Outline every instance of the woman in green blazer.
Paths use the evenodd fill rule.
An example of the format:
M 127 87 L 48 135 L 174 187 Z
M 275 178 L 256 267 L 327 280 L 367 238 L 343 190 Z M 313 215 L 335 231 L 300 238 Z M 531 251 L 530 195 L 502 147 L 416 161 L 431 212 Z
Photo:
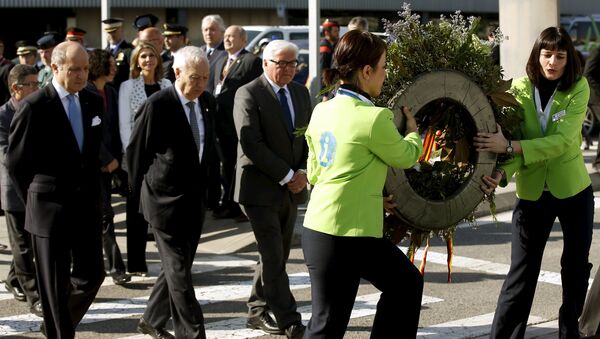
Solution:
M 591 266 L 588 259 L 592 236 L 594 204 L 590 178 L 585 167 L 581 149 L 581 129 L 590 93 L 588 83 L 582 75 L 582 68 L 568 33 L 560 27 L 549 27 L 541 32 L 534 45 L 526 68 L 527 76 L 513 82 L 511 91 L 523 108 L 522 140 L 506 140 L 500 130 L 496 134 L 481 133 L 474 139 L 478 150 L 513 154 L 512 160 L 504 164 L 490 176 L 484 176 L 482 190 L 489 193 L 499 184 L 503 187 L 515 174 L 518 198 L 513 214 L 513 228 L 511 256 L 511 266 L 500 294 L 492 328 L 491 338 L 523 338 L 536 287 L 545 245 L 557 217 L 562 229 L 564 246 L 561 262 L 561 274 L 563 290 L 563 302 L 559 311 L 559 338 L 579 338 L 578 319 L 582 311 L 587 290 Z
M 325 80 L 330 84 L 339 78 L 342 85 L 334 98 L 315 106 L 306 134 L 309 151 L 307 167 L 308 178 L 313 187 L 304 222 L 302 245 L 311 280 L 312 315 L 304 338 L 343 338 L 347 326 L 361 277 L 367 280 L 382 291 L 370 338 L 415 338 L 417 330 L 423 286 L 423 280 L 417 269 L 397 247 L 382 237 L 384 199 L 382 193 L 388 167 L 407 168 L 415 164 L 423 149 L 414 117 L 408 110 L 403 111 L 407 118 L 407 133 L 405 137 L 399 134 L 393 122 L 393 114 L 389 109 L 374 106 L 370 98 L 380 94 L 385 75 L 386 43 L 373 34 L 354 30 L 345 34 L 336 47 L 334 57 L 338 68 L 326 71 Z

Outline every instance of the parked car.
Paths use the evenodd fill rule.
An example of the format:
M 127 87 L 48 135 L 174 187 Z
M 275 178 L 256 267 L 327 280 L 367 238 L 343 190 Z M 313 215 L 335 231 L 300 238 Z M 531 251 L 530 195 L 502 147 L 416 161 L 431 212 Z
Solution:
M 309 38 L 308 25 L 286 26 L 269 26 L 249 25 L 243 27 L 246 31 L 248 35 L 246 49 L 249 51 L 253 52 L 257 51 L 260 46 L 261 42 L 276 40 L 286 40 L 295 43 L 299 49 L 309 49 L 308 42 Z M 340 38 L 347 30 L 347 26 L 340 26 Z
M 578 50 L 582 53 L 584 57 L 588 56 L 590 51 L 600 45 L 600 14 L 591 14 L 593 15 L 581 16 L 572 16 L 562 17 L 560 21 L 562 27 L 568 32 L 572 39 L 577 50 Z

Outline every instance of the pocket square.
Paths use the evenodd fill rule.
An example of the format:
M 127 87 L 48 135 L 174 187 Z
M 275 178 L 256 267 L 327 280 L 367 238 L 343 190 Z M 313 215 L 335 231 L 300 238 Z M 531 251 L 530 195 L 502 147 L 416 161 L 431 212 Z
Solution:
M 93 127 L 99 125 L 100 125 L 101 121 L 101 119 L 97 116 L 95 116 L 92 120 L 91 126 Z

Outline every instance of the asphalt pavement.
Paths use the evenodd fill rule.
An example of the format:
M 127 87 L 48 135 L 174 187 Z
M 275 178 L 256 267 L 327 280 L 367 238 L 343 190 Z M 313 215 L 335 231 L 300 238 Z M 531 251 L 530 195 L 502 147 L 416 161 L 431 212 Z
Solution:
M 477 211 L 476 226 L 464 224 L 459 226 L 455 236 L 452 283 L 447 283 L 446 244 L 437 238 L 432 239 L 427 258 L 423 304 L 420 320 L 419 338 L 488 338 L 498 294 L 510 263 L 511 210 L 515 201 L 514 184 L 506 188 L 498 190 L 496 198 L 497 210 L 497 221 L 493 221 L 485 202 Z M 237 223 L 231 219 L 213 220 L 209 212 L 193 269 L 193 276 L 196 295 L 203 308 L 208 338 L 284 338 L 280 336 L 268 336 L 260 331 L 245 329 L 246 299 L 249 294 L 253 270 L 258 255 L 249 223 Z M 108 277 L 91 308 L 77 330 L 77 338 L 145 338 L 134 330 L 143 310 L 160 267 L 158 252 L 154 243 L 148 242 L 149 277 L 134 277 L 131 283 L 116 287 Z M 557 338 L 557 315 L 561 300 L 560 271 L 560 257 L 562 249 L 560 226 L 556 223 L 546 249 L 526 338 Z M 38 331 L 41 319 L 29 313 L 26 304 L 14 300 L 0 283 L 0 336 L 15 338 L 43 338 Z M 367 282 L 362 282 L 345 338 L 368 338 L 380 293 Z M 310 282 L 300 246 L 300 237 L 296 235 L 287 268 L 290 284 L 305 322 L 310 318 Z M 116 232 L 119 245 L 126 259 L 125 232 L 125 200 L 115 195 L 112 202 L 116 213 Z M 596 152 L 594 147 L 583 152 L 592 179 L 597 202 L 595 208 L 600 208 L 600 175 L 593 171 L 591 164 Z M 590 260 L 594 264 L 592 278 L 600 262 L 600 218 L 596 218 Z M 6 277 L 11 256 L 9 251 L 0 252 L 0 277 Z M 8 244 L 4 218 L 0 216 L 0 243 Z M 301 227 L 304 211 L 301 207 L 297 224 L 297 232 Z M 421 264 L 423 251 L 417 253 L 415 264 Z M 405 251 L 409 243 L 403 242 L 399 246 Z M 393 332 L 388 338 L 399 338 Z

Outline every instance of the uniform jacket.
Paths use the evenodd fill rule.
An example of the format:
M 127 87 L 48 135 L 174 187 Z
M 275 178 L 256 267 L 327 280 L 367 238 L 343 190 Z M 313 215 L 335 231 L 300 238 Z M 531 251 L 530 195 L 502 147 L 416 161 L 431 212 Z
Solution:
M 199 209 L 203 208 L 206 198 L 206 190 L 209 180 L 218 180 L 218 178 L 209 178 L 209 164 L 213 161 L 214 147 L 214 136 L 213 117 L 215 109 L 215 100 L 209 93 L 204 92 L 199 98 L 205 131 L 203 156 L 201 162 L 198 156 L 198 152 L 185 111 L 174 87 L 170 87 L 157 92 L 148 99 L 140 109 L 127 151 L 127 163 L 129 170 L 129 179 L 132 186 L 134 196 L 140 199 L 140 211 L 151 226 L 169 232 L 175 232 L 184 225 L 189 225 L 189 220 L 196 220 L 200 214 Z
M 110 45 L 105 46 L 105 50 L 111 53 L 115 58 L 117 68 L 117 72 L 113 81 L 112 84 L 117 90 L 123 82 L 129 79 L 130 71 L 130 63 L 131 53 L 134 48 L 134 46 L 123 39 L 119 44 L 117 48 L 114 52 L 110 49 Z
M 236 132 L 233 120 L 233 110 L 235 94 L 238 89 L 256 78 L 262 74 L 262 61 L 254 55 L 243 49 L 239 54 L 235 62 L 231 65 L 226 78 L 223 81 L 220 93 L 215 95 L 217 100 L 218 110 L 218 115 L 216 118 L 217 135 L 226 137 L 235 136 Z M 212 75 L 215 88 L 221 81 L 220 77 L 228 59 L 227 57 L 222 57 L 215 63 L 215 71 Z
M 100 172 L 99 153 L 102 137 L 102 102 L 100 97 L 85 89 L 79 92 L 84 132 L 83 150 L 80 151 L 67 115 L 54 86 L 51 84 L 33 93 L 22 101 L 11 125 L 7 162 L 9 173 L 16 185 L 18 194 L 25 200 L 26 206 L 25 229 L 32 234 L 43 237 L 60 236 L 68 235 L 70 227 L 86 227 L 99 226 L 100 204 Z M 85 217 L 90 222 L 82 224 L 81 218 L 76 222 L 69 219 L 74 213 Z M 85 210 L 73 211 L 74 206 L 85 206 Z
M 521 125 L 522 140 L 520 141 L 523 151 L 522 155 L 515 155 L 513 159 L 502 166 L 506 173 L 506 178 L 510 179 L 516 173 L 517 196 L 522 199 L 535 201 L 539 199 L 546 185 L 552 195 L 557 198 L 564 199 L 575 195 L 591 184 L 591 180 L 585 166 L 582 152 L 580 148 L 582 140 L 581 129 L 587 108 L 590 92 L 587 80 L 583 77 L 578 81 L 567 91 L 557 91 L 554 96 L 545 134 L 542 131 L 537 115 L 534 98 L 534 86 L 526 76 L 513 82 L 511 90 L 523 109 L 523 121 Z M 503 180 L 501 184 L 506 185 L 508 180 Z
M 14 184 L 9 176 L 6 164 L 6 156 L 8 149 L 10 125 L 19 103 L 12 97 L 10 100 L 0 107 L 0 189 L 0 200 L 2 203 L 2 209 L 7 211 L 18 212 L 25 212 L 24 204 L 20 196 L 18 195 Z
M 145 90 L 143 77 L 140 74 L 137 78 L 128 80 L 122 83 L 119 92 L 119 126 L 121 141 L 124 149 L 127 147 L 133 127 L 135 115 L 137 111 L 147 99 Z M 160 84 L 161 89 L 162 89 L 172 86 L 172 83 L 166 79 L 161 79 Z
M 417 133 L 410 133 L 405 137 L 399 134 L 393 122 L 393 114 L 389 109 L 372 106 L 360 100 L 344 95 L 338 95 L 332 99 L 316 106 L 306 133 L 309 152 L 307 169 L 309 182 L 314 185 L 304 221 L 304 226 L 317 231 L 338 236 L 359 236 L 382 237 L 383 219 L 383 203 L 382 192 L 389 166 L 402 169 L 411 167 L 415 164 L 423 149 L 420 137 Z
M 291 194 L 294 202 L 299 203 L 305 202 L 307 197 L 306 189 L 297 194 L 292 194 L 285 185 L 281 186 L 279 182 L 284 179 L 290 170 L 305 169 L 308 150 L 304 139 L 290 132 L 285 119 L 283 110 L 277 96 L 268 82 L 265 74 L 238 89 L 235 99 L 234 115 L 236 131 L 239 141 L 234 200 L 242 204 L 276 206 L 282 203 L 285 194 Z M 287 85 L 293 102 L 296 128 L 307 126 L 310 117 L 311 101 L 307 88 L 293 82 Z

